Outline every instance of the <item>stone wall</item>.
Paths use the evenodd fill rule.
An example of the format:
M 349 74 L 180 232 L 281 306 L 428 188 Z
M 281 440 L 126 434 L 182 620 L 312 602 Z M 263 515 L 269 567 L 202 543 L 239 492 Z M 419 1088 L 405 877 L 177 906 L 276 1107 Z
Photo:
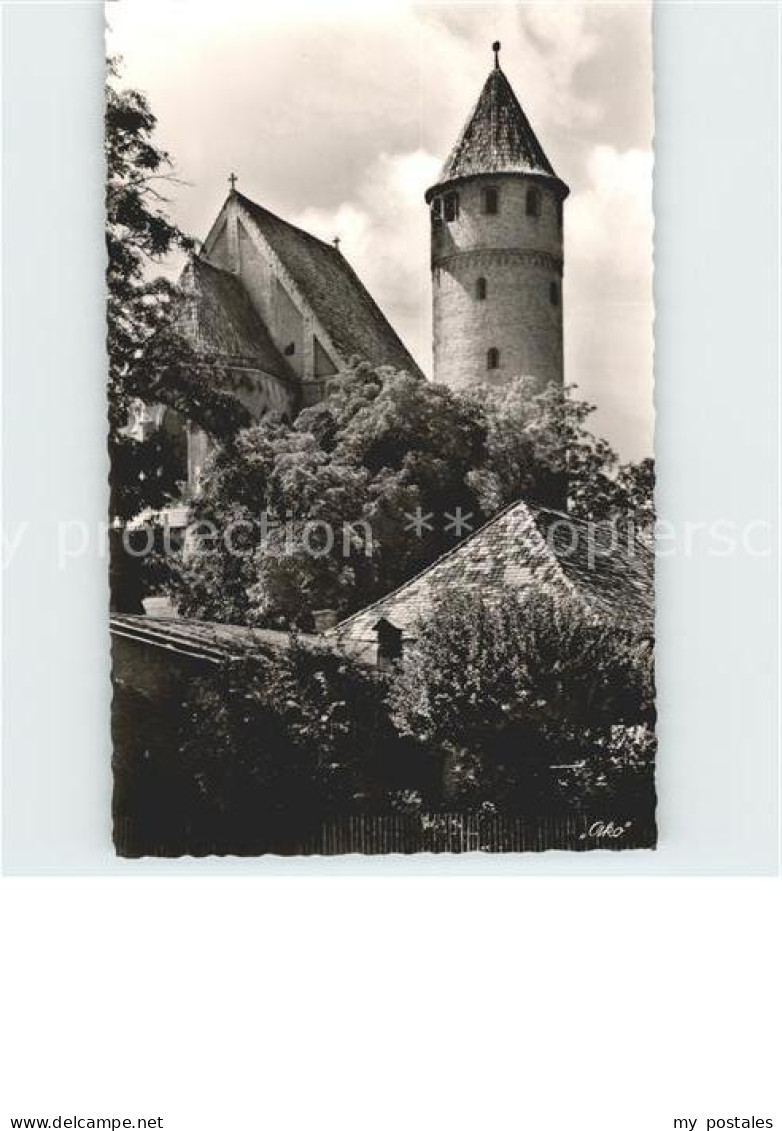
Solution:
M 533 376 L 542 387 L 550 382 L 563 383 L 562 285 L 563 235 L 558 216 L 560 192 L 542 178 L 506 175 L 494 178 L 479 177 L 453 188 L 459 193 L 459 213 L 456 220 L 432 219 L 432 260 L 434 371 L 435 380 L 459 389 L 481 381 L 500 382 L 516 376 Z M 496 215 L 484 214 L 484 188 L 491 186 L 499 191 L 499 207 Z M 526 214 L 526 193 L 530 187 L 540 192 L 540 215 L 532 216 Z M 488 350 L 498 350 L 498 367 L 488 369 Z M 485 279 L 486 299 L 478 298 L 478 279 Z

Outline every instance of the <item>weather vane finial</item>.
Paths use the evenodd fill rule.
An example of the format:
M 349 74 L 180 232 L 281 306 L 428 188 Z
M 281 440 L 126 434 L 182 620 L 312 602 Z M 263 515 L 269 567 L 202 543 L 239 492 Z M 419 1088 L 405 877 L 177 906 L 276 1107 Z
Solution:
M 501 44 L 499 40 L 496 40 L 492 45 L 492 49 L 494 53 L 495 57 L 495 68 L 499 70 L 499 53 L 501 48 Z
M 228 180 L 230 185 L 231 192 L 234 192 L 237 180 L 238 179 L 235 173 L 232 172 L 229 176 Z

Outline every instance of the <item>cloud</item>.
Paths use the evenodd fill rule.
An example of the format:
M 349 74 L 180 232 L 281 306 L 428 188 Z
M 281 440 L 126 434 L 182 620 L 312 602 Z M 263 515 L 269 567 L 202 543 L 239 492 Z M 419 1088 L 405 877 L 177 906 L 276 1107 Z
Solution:
M 342 202 L 334 209 L 307 208 L 292 217 L 292 222 L 325 240 L 339 236 L 341 249 L 373 296 L 381 300 L 384 312 L 425 371 L 431 370 L 431 302 L 429 278 L 429 219 L 423 192 L 437 179 L 441 159 L 420 149 L 409 153 L 393 154 L 381 153 L 365 172 L 353 198 Z
M 652 182 L 653 160 L 651 153 L 637 150 L 620 152 L 606 144 L 593 148 L 587 160 L 588 187 L 572 195 L 567 204 L 568 265 L 579 288 L 587 294 L 594 294 L 596 283 L 605 293 L 630 299 L 649 296 L 651 287 L 652 209 Z
M 652 238 L 653 222 L 651 206 L 653 161 L 650 153 L 633 149 L 622 153 L 609 146 L 596 146 L 587 159 L 588 187 L 574 194 L 566 205 L 565 339 L 566 380 L 577 384 L 581 395 L 600 406 L 593 425 L 605 431 L 627 459 L 649 454 L 652 440 L 653 354 Z

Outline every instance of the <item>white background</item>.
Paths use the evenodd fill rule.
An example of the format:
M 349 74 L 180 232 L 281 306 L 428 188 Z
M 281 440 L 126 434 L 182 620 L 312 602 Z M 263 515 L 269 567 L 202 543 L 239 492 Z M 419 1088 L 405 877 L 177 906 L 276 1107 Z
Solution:
M 38 521 L 34 541 L 7 578 L 5 593 L 5 867 L 17 877 L 2 880 L 2 1120 L 9 1115 L 163 1116 L 167 1131 L 527 1128 L 534 1131 L 658 1131 L 682 1117 L 771 1117 L 779 1128 L 780 904 L 776 879 L 642 879 L 640 872 L 771 874 L 777 870 L 778 588 L 774 558 L 666 558 L 659 569 L 662 845 L 658 854 L 547 855 L 520 861 L 315 862 L 286 876 L 205 877 L 245 865 L 184 863 L 188 878 L 128 875 L 177 866 L 113 861 L 107 843 L 107 709 L 104 563 L 90 559 L 71 572 L 53 576 L 48 539 L 56 518 L 102 513 L 101 385 L 100 118 L 100 14 L 92 4 L 5 6 L 4 77 L 21 96 L 11 105 L 5 88 L 4 176 L 5 312 L 5 510 Z M 672 519 L 775 519 L 778 507 L 779 145 L 779 11 L 776 5 L 661 5 L 657 14 L 657 392 L 661 511 Z M 511 869 L 633 871 L 634 878 L 511 877 Z M 503 878 L 391 876 L 403 869 L 504 869 Z M 19 879 L 20 873 L 125 871 L 125 878 Z M 307 870 L 368 872 L 343 878 L 298 874 Z
M 5 881 L 3 1098 L 0 1109 L 14 1115 L 164 1115 L 164 1131 L 475 1131 L 671 1131 L 674 1117 L 698 1117 L 700 1131 L 709 1115 L 782 1118 L 779 1083 L 779 904 L 776 883 L 768 880 L 486 879 L 115 880 Z

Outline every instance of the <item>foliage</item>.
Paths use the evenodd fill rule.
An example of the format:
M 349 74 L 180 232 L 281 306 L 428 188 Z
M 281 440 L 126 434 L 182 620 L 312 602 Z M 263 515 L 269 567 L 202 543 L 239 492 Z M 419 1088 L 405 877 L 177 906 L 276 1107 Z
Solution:
M 616 453 L 606 441 L 592 434 L 586 423 L 596 407 L 575 397 L 575 385 L 562 391 L 551 385 L 539 393 L 530 379 L 519 378 L 501 386 L 467 393 L 482 406 L 487 422 L 487 459 L 475 472 L 473 479 L 484 509 L 491 513 L 520 498 L 566 510 L 575 517 L 648 527 L 654 522 L 654 465 L 652 460 L 620 465 Z
M 118 88 L 119 59 L 109 58 L 105 116 L 107 280 L 107 340 L 109 364 L 109 417 L 113 433 L 126 426 L 132 399 L 142 393 L 137 362 L 141 348 L 168 320 L 168 304 L 174 288 L 164 279 L 149 281 L 149 266 L 160 262 L 171 250 L 190 246 L 186 236 L 166 215 L 161 187 L 173 180 L 170 155 L 155 144 L 156 119 L 145 96 L 138 91 Z
M 292 852 L 330 817 L 353 814 L 433 815 L 467 811 L 485 815 L 551 816 L 574 809 L 603 818 L 650 817 L 653 809 L 654 715 L 650 648 L 593 619 L 569 599 L 530 598 L 521 603 L 509 593 L 499 605 L 457 594 L 440 604 L 403 668 L 386 675 L 292 635 L 278 646 L 259 635 L 254 653 L 219 666 L 175 672 L 166 698 L 138 699 L 124 680 L 117 685 L 114 698 L 115 814 L 120 827 L 131 826 L 148 852 L 167 844 L 171 851 Z
M 213 851 L 215 845 L 230 845 L 234 852 L 286 851 L 330 816 L 382 805 L 382 771 L 378 765 L 394 736 L 384 704 L 385 687 L 376 672 L 327 651 L 305 647 L 294 635 L 281 647 L 259 645 L 257 654 L 229 662 L 211 674 L 200 672 L 177 691 L 163 711 L 167 726 L 158 719 L 145 735 L 142 731 L 151 707 L 125 701 L 128 689 L 119 687 L 115 697 L 115 818 L 129 820 L 146 841 L 171 840 L 178 821 L 190 852 L 200 841 L 203 851 Z
M 164 187 L 176 183 L 171 158 L 155 141 L 156 118 L 145 96 L 137 90 L 119 88 L 119 59 L 109 58 L 105 113 L 107 290 L 108 393 L 111 515 L 125 519 L 147 507 L 158 508 L 175 496 L 181 474 L 172 474 L 173 447 L 164 435 L 139 441 L 126 432 L 134 402 L 163 403 L 219 438 L 231 435 L 251 422 L 248 412 L 232 397 L 222 392 L 220 367 L 211 359 L 196 354 L 182 330 L 184 299 L 168 279 L 151 274 L 172 251 L 189 251 L 193 242 L 167 217 Z
M 522 599 L 510 590 L 494 602 L 461 593 L 442 597 L 426 622 L 420 624 L 417 646 L 398 674 L 391 695 L 392 715 L 401 732 L 449 753 L 452 795 L 463 805 L 487 800 L 505 805 L 523 794 L 532 805 L 536 796 L 550 803 L 550 765 L 584 763 L 597 778 L 597 759 L 609 793 L 620 783 L 612 777 L 610 757 L 617 741 L 615 728 L 640 728 L 649 735 L 655 718 L 651 646 L 630 638 L 619 626 L 592 617 L 574 597 L 536 592 Z
M 202 494 L 193 506 L 193 519 L 221 532 L 238 523 L 241 557 L 231 552 L 218 537 L 193 544 L 189 561 L 174 566 L 171 586 L 183 612 L 199 617 L 311 629 L 313 610 L 328 607 L 345 614 L 392 590 L 455 545 L 454 533 L 446 528 L 445 516 L 460 508 L 473 530 L 509 501 L 524 498 L 551 503 L 562 493 L 566 468 L 575 513 L 592 518 L 651 516 L 652 465 L 618 469 L 611 449 L 584 428 L 592 407 L 551 390 L 535 395 L 522 380 L 503 389 L 461 396 L 444 387 L 361 362 L 332 379 L 326 401 L 301 412 L 292 427 L 272 418 L 227 438 L 205 472 Z M 419 510 L 430 522 L 417 532 L 410 520 Z
M 172 589 L 183 612 L 204 618 L 312 628 L 312 610 L 329 606 L 345 613 L 398 585 L 453 545 L 453 536 L 444 530 L 443 515 L 458 506 L 472 513 L 475 526 L 483 517 L 467 476 L 482 455 L 485 433 L 478 408 L 447 390 L 400 373 L 358 364 L 335 379 L 328 401 L 301 413 L 292 427 L 272 418 L 243 431 L 222 445 L 205 471 L 201 495 L 193 504 L 194 525 L 223 532 L 231 529 L 236 554 L 221 536 L 192 544 L 190 557 L 172 570 Z M 419 507 L 434 518 L 420 536 L 411 531 L 409 518 Z
M 178 447 L 167 432 L 160 431 L 144 440 L 136 440 L 120 433 L 114 437 L 111 447 L 110 514 L 124 520 L 132 519 L 147 507 L 160 508 L 177 493 L 182 476 L 182 464 Z

